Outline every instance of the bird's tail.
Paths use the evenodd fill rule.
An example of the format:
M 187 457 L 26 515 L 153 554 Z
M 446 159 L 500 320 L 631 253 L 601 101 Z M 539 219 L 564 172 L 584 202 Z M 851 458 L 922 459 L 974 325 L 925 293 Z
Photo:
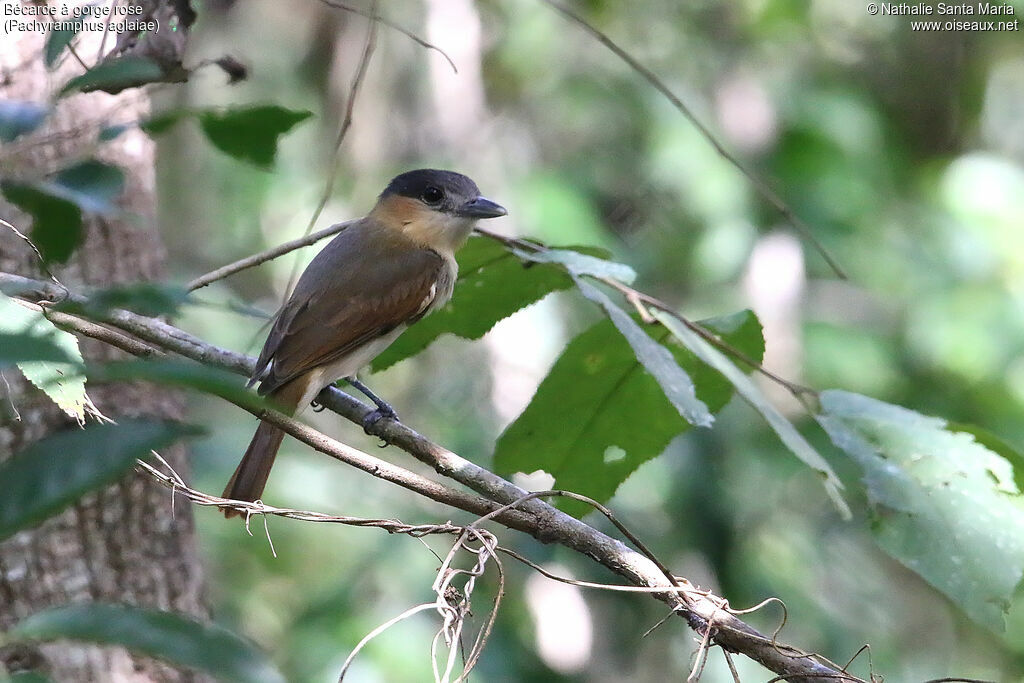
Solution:
M 262 495 L 285 433 L 279 428 L 267 422 L 261 421 L 243 457 L 222 494 L 223 498 L 252 502 L 259 499 Z M 293 414 L 304 392 L 304 382 L 296 380 L 274 392 L 270 398 L 289 414 Z M 230 518 L 241 514 L 236 509 L 220 508 L 226 517 Z

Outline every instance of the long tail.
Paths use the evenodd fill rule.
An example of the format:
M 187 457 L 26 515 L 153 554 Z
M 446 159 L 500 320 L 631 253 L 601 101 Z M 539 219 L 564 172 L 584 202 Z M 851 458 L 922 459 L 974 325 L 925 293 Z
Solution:
M 223 492 L 221 497 L 251 502 L 259 499 L 262 495 L 285 433 L 277 427 L 269 423 L 261 421 L 242 459 Z M 289 414 L 293 414 L 304 392 L 305 383 L 302 379 L 291 382 L 273 393 L 270 398 Z M 230 518 L 241 514 L 236 510 L 221 508 L 226 517 Z
M 274 425 L 261 421 L 242 459 L 222 494 L 223 498 L 246 501 L 255 501 L 261 497 L 277 454 L 285 433 Z M 226 517 L 230 518 L 240 514 L 236 509 L 221 508 Z

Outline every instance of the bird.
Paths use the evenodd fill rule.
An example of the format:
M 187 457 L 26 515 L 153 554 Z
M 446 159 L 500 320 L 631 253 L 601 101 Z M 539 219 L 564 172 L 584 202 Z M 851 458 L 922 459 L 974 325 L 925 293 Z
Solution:
M 459 270 L 454 253 L 464 244 L 477 220 L 507 215 L 506 208 L 482 196 L 476 183 L 465 175 L 448 170 L 420 169 L 399 174 L 388 183 L 370 212 L 338 234 L 306 267 L 287 302 L 278 312 L 247 386 L 259 385 L 257 391 L 281 411 L 293 416 L 305 409 L 323 388 L 343 378 L 373 401 L 376 407 L 362 422 L 367 431 L 380 419 L 397 417 L 393 408 L 358 381 L 356 373 L 386 349 L 405 329 L 429 313 L 445 305 L 451 297 Z M 261 498 L 285 432 L 262 420 L 221 497 L 251 502 Z M 240 514 L 236 508 L 221 508 L 227 518 Z

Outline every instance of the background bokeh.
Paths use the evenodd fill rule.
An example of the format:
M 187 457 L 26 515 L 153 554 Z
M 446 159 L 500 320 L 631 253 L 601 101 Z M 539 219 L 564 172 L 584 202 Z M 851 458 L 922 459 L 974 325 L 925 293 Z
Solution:
M 666 82 L 735 155 L 782 196 L 850 273 L 842 282 L 678 111 L 608 50 L 538 0 L 434 0 L 380 3 L 388 18 L 443 48 L 459 66 L 382 26 L 350 130 L 335 160 L 333 147 L 367 31 L 366 19 L 311 0 L 255 0 L 244 3 L 208 2 L 194 30 L 195 61 L 232 54 L 250 66 L 249 80 L 229 87 L 216 69 L 202 69 L 188 86 L 158 93 L 156 109 L 269 102 L 316 113 L 285 139 L 273 172 L 257 170 L 217 153 L 190 122 L 159 138 L 161 219 L 171 278 L 182 282 L 225 263 L 304 233 L 335 162 L 338 181 L 317 227 L 364 214 L 390 176 L 413 167 L 449 167 L 469 174 L 511 214 L 488 227 L 553 243 L 602 245 L 639 271 L 638 285 L 697 318 L 753 307 L 765 326 L 770 368 L 816 388 L 843 388 L 986 429 L 1019 447 L 1024 440 L 1024 33 L 913 32 L 909 17 L 868 15 L 863 4 L 844 0 L 626 3 L 592 0 L 572 5 Z M 1018 604 L 1003 635 L 973 625 L 940 595 L 874 546 L 856 469 L 779 392 L 772 393 L 840 472 L 858 516 L 850 524 L 838 519 L 813 473 L 794 459 L 747 406 L 732 402 L 711 431 L 693 430 L 624 484 L 610 505 L 673 569 L 744 607 L 776 595 L 788 605 L 788 622 L 780 639 L 844 662 L 867 643 L 875 671 L 896 682 L 955 675 L 1010 681 L 1024 676 L 1024 610 Z M 269 649 L 291 681 L 333 681 L 348 651 L 373 627 L 430 597 L 438 561 L 420 541 L 377 532 L 271 519 L 275 558 L 258 522 L 250 536 L 209 509 L 197 511 L 216 614 Z M 679 619 L 640 637 L 665 614 L 662 604 L 639 596 L 567 589 L 508 562 L 508 594 L 475 681 L 656 681 L 684 679 L 697 645 Z M 560 293 L 503 322 L 479 343 L 444 337 L 422 354 L 368 380 L 418 430 L 486 467 L 497 435 L 521 410 L 567 339 L 594 318 L 577 297 Z M 464 517 L 336 464 L 287 439 L 265 498 L 279 505 L 423 523 Z M 218 344 L 255 353 L 262 341 L 260 312 L 273 313 L 294 268 L 312 257 L 315 247 L 240 274 L 201 292 L 202 305 L 186 308 L 182 326 Z M 423 612 L 370 643 L 351 674 L 355 681 L 428 680 L 435 619 Z M 198 488 L 220 491 L 256 425 L 248 415 L 216 399 L 193 397 L 192 414 L 211 427 L 192 459 Z M 612 580 L 603 570 L 570 554 L 506 532 L 501 541 L 578 579 Z M 310 417 L 320 429 L 367 450 L 375 446 L 357 427 L 323 415 Z M 731 681 L 722 656 L 714 653 L 703 681 Z M 748 620 L 771 633 L 782 613 L 771 605 Z M 750 661 L 737 662 L 746 681 L 770 677 Z M 482 584 L 475 612 L 483 617 L 494 582 Z M 868 656 L 862 655 L 852 670 L 866 677 Z M 425 541 L 443 556 L 444 538 Z M 379 451 L 410 466 L 400 452 Z

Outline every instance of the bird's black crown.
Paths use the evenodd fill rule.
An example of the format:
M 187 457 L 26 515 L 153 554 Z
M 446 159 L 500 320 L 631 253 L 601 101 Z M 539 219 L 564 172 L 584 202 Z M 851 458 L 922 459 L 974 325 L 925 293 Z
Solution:
M 474 181 L 465 175 L 451 171 L 432 169 L 419 169 L 400 174 L 392 179 L 381 195 L 381 199 L 395 195 L 417 199 L 442 211 L 452 212 L 467 202 L 479 197 L 479 189 Z

